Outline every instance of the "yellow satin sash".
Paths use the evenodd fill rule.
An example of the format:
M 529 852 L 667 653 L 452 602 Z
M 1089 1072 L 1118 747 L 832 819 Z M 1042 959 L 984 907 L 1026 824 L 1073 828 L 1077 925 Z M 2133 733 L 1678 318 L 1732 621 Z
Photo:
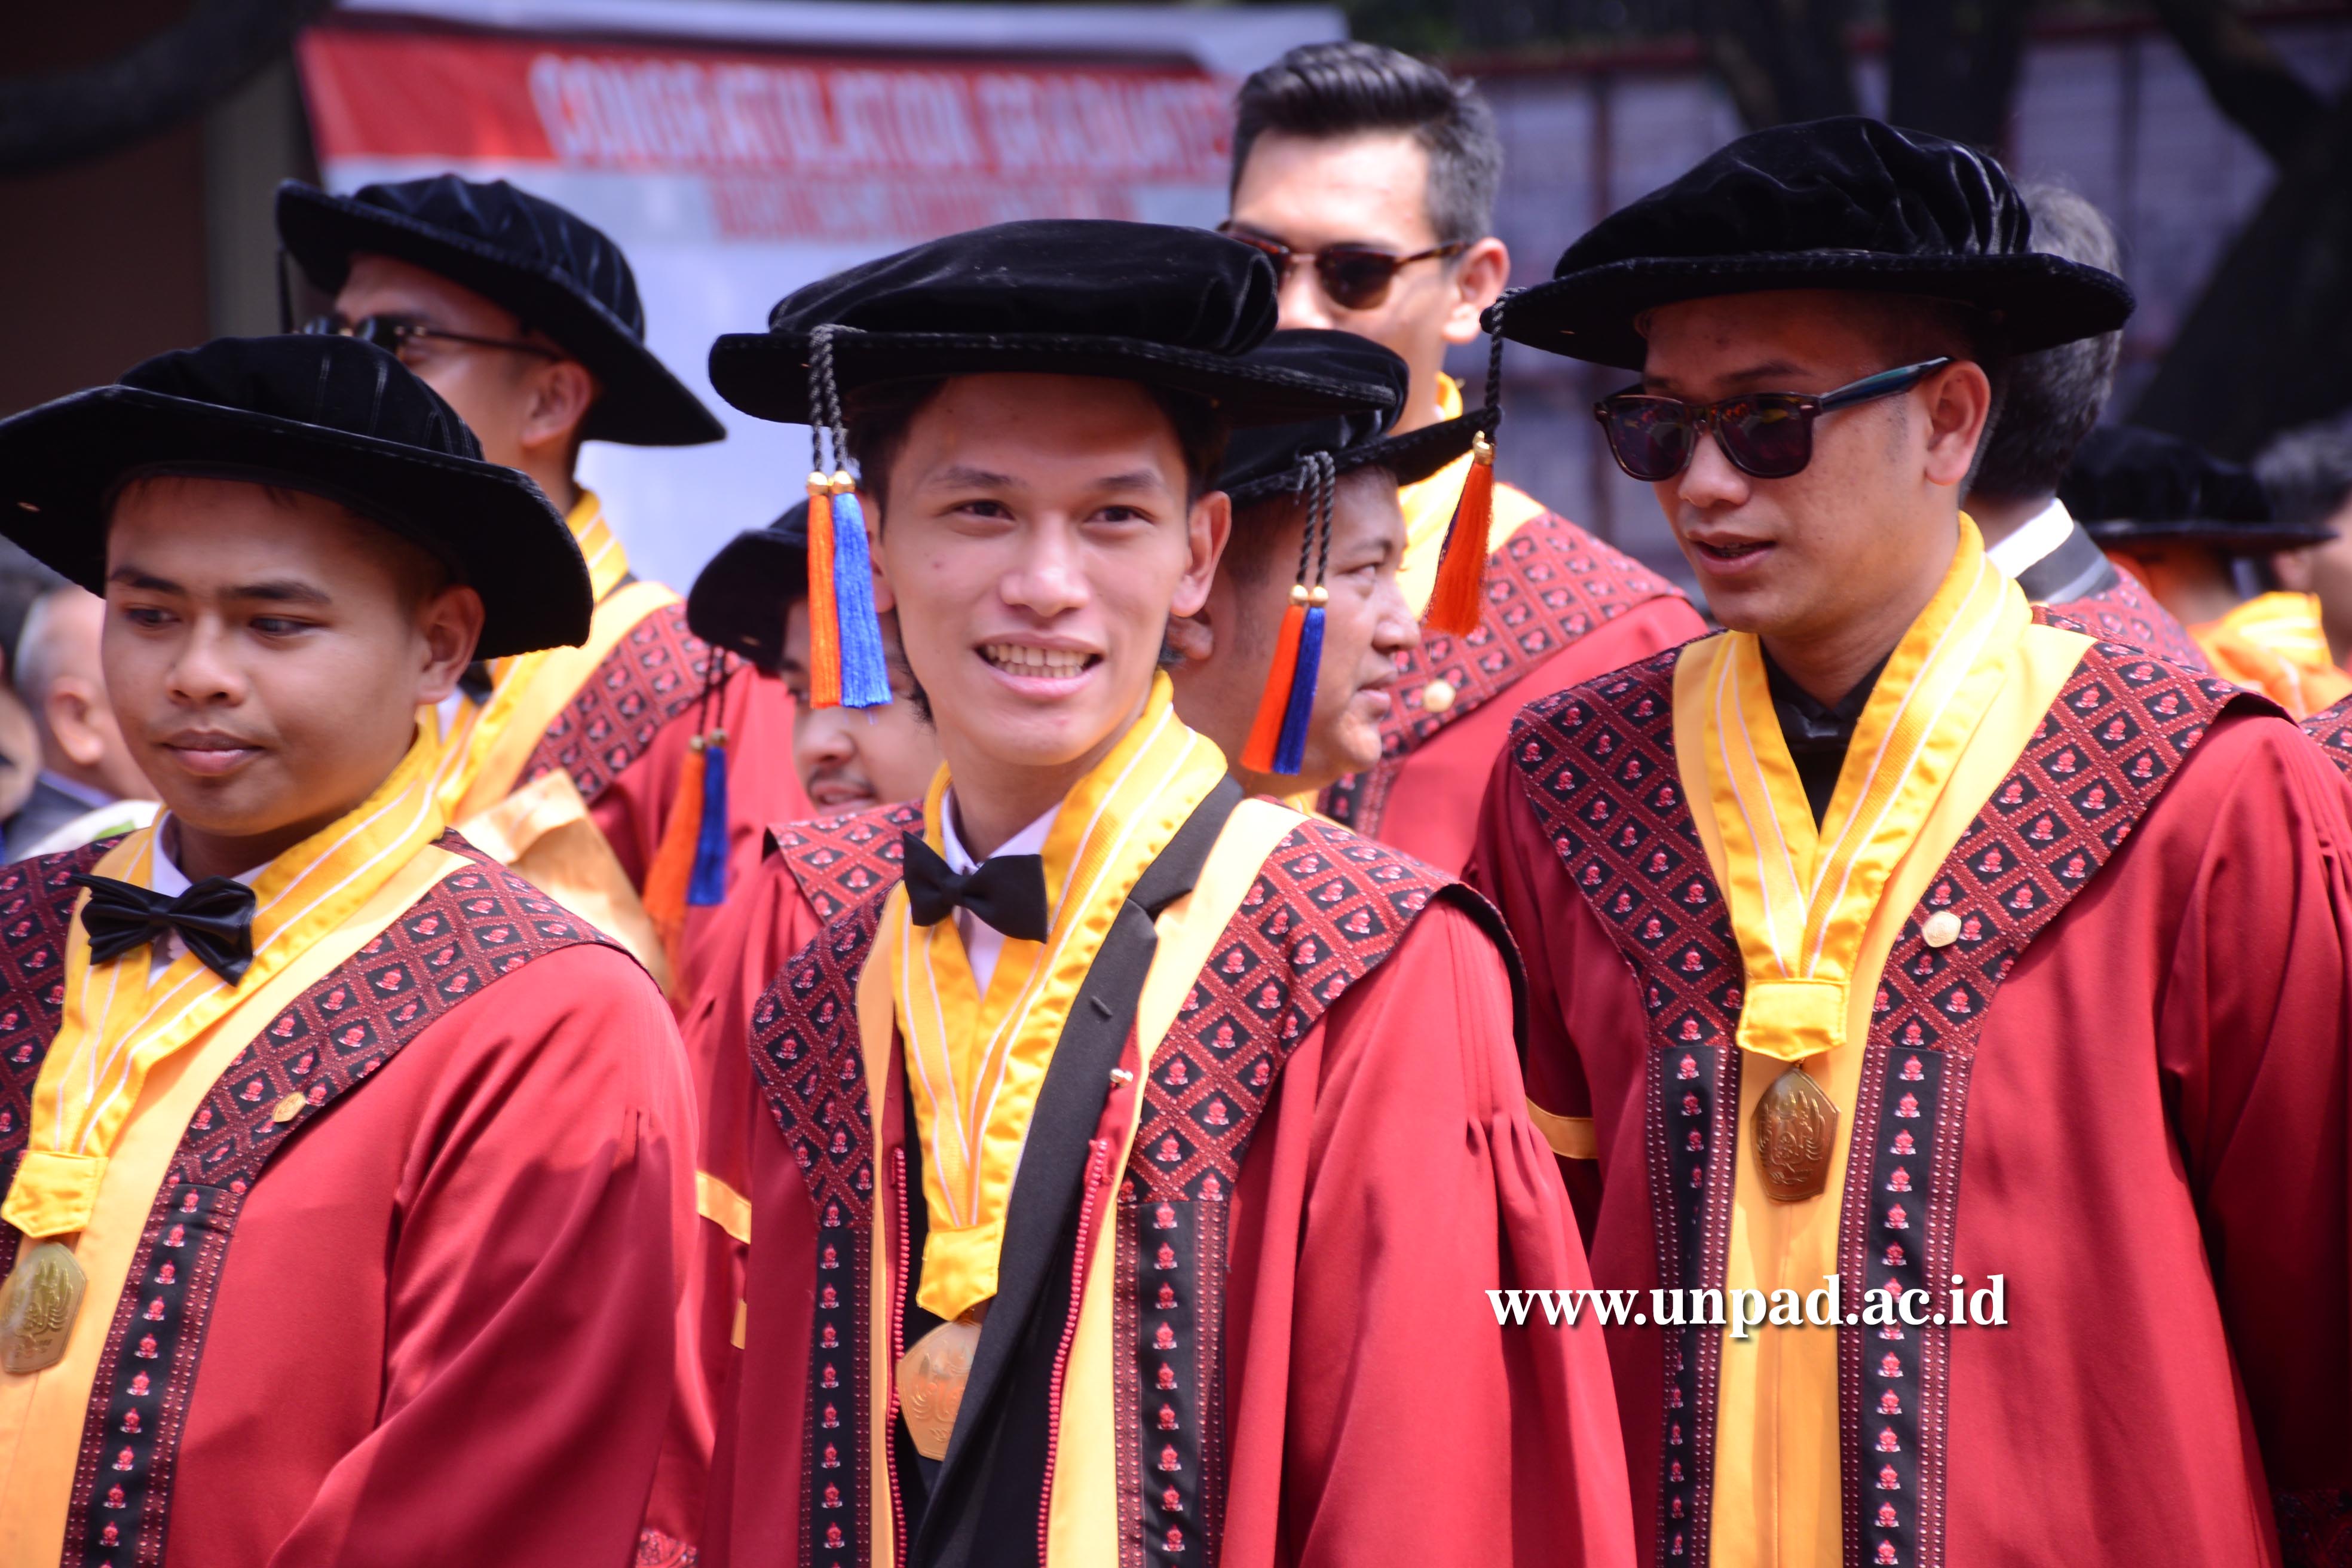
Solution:
M 1847 1033 L 1847 998 L 1864 931 L 1892 868 L 1909 847 L 2002 680 L 2002 670 L 2032 619 L 2022 593 L 1986 558 L 1974 522 L 1961 516 L 1959 543 L 1943 584 L 1891 654 L 1855 729 L 1832 801 L 1818 829 L 1771 703 L 1759 642 L 1752 633 L 1728 632 L 1706 649 L 1703 742 L 1711 812 L 1724 845 L 1727 872 L 1724 886 L 1747 976 L 1737 1043 L 1744 1049 L 1790 1063 L 1839 1048 Z
M 35 1088 L 27 1148 L 0 1213 L 29 1238 L 57 1237 L 79 1231 L 89 1222 L 114 1145 L 149 1074 L 348 918 L 446 826 L 430 784 L 438 751 L 428 727 L 422 725 L 401 763 L 360 807 L 278 857 L 256 878 L 252 964 L 233 986 L 185 950 L 151 981 L 151 950 L 143 945 L 105 963 L 94 963 L 78 913 L 66 942 L 63 1017 Z M 107 858 L 122 879 L 151 887 L 159 824 L 136 832 Z
M 893 998 L 923 1151 L 922 1173 L 929 1220 L 917 1299 L 925 1309 L 950 1321 L 994 1293 L 1006 1206 L 1034 1103 L 1066 1020 L 1102 942 L 1135 882 L 1227 771 L 1219 749 L 1176 717 L 1169 679 L 1160 673 L 1138 722 L 1062 802 L 1042 851 L 1052 925 L 1043 944 L 1007 937 L 985 994 L 980 992 L 954 919 L 916 928 L 903 891 L 895 892 L 884 913 Z M 943 768 L 926 803 L 926 836 L 935 849 L 944 850 L 940 817 L 949 780 Z

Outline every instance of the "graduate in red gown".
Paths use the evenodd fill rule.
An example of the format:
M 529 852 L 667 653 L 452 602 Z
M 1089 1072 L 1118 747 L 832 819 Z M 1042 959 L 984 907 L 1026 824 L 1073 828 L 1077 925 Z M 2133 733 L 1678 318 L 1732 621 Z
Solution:
M 477 655 L 511 658 L 585 637 L 592 605 L 584 563 L 559 516 L 527 478 L 488 463 L 447 405 L 382 349 L 343 338 L 224 339 L 0 424 L 8 536 L 106 601 L 105 675 L 127 738 L 168 808 L 152 828 L 0 871 L 0 1175 L 5 1176 L 0 1298 L 0 1562 L 241 1568 L 265 1563 L 613 1565 L 685 1561 L 677 1493 L 647 1511 L 672 1400 L 690 1221 L 690 1095 L 667 1006 L 635 962 L 446 827 L 433 784 L 438 749 L 428 709 Z
M 562 510 L 589 564 L 597 610 L 582 647 L 479 667 L 441 715 L 449 752 L 441 785 L 453 822 L 467 823 L 522 790 L 533 797 L 512 814 L 532 835 L 583 812 L 633 893 L 595 884 L 574 847 L 511 855 L 561 896 L 588 883 L 580 905 L 607 920 L 660 973 L 698 945 L 731 883 L 757 864 L 765 824 L 806 814 L 790 761 L 792 710 L 782 684 L 742 659 L 718 655 L 691 632 L 677 593 L 635 575 L 600 500 L 577 483 L 574 467 L 583 440 L 669 447 L 721 440 L 725 429 L 646 345 L 644 312 L 627 259 L 609 237 L 563 207 L 504 184 L 442 174 L 333 195 L 291 181 L 279 187 L 276 215 L 281 243 L 314 287 L 334 298 L 333 310 L 304 330 L 356 334 L 393 350 L 451 404 L 483 442 L 487 458 L 530 474 Z M 566 773 L 579 799 L 543 799 Z M 724 834 L 701 832 L 705 812 L 724 822 Z M 655 930 L 641 940 L 638 895 Z
M 1640 389 L 1605 405 L 1613 452 L 1657 497 L 1727 632 L 1528 707 L 1491 785 L 1472 877 L 1501 904 L 1531 972 L 1528 1089 L 1587 1215 L 1594 1275 L 1669 1318 L 1611 1333 L 1645 1559 L 1674 1564 L 2271 1563 L 2281 1560 L 2272 1499 L 2343 1484 L 2352 1455 L 2352 1261 L 2347 1261 L 2347 820 L 2340 781 L 2268 700 L 2038 618 L 1958 509 L 2003 356 L 2116 328 L 2131 298 L 2107 273 L 2040 254 L 2003 170 L 1971 148 L 1848 118 L 1754 133 L 1599 225 L 1563 257 L 1555 280 L 1511 301 L 1502 331 L 1639 373 Z M 1649 1295 L 1656 1289 L 1723 1290 L 1720 1315 Z
M 1504 155 L 1493 112 L 1475 86 L 1417 58 L 1370 42 L 1305 44 L 1249 77 L 1237 95 L 1229 234 L 1265 251 L 1280 268 L 1280 324 L 1286 329 L 1339 329 L 1375 340 L 1402 358 L 1411 377 L 1396 429 L 1405 435 L 1465 416 L 1463 387 L 1443 370 L 1449 348 L 1477 341 L 1479 316 L 1508 282 L 1510 254 L 1490 229 Z M 1480 794 L 1517 709 L 1528 700 L 1702 635 L 1705 625 L 1672 584 L 1517 488 L 1495 478 L 1490 442 L 1483 442 L 1401 488 L 1407 543 L 1399 578 L 1411 613 L 1430 617 L 1423 644 L 1397 651 L 1396 700 L 1381 721 L 1381 752 L 1326 791 L 1320 805 L 1335 820 L 1451 872 L 1466 860 Z M 1446 595 L 1439 565 L 1467 496 L 1489 555 L 1482 575 L 1465 561 Z M 1491 368 L 1484 436 L 1495 437 Z
M 746 1046 L 757 1092 L 740 1108 L 751 1247 L 702 1548 L 712 1563 L 1623 1563 L 1631 1542 L 1606 1377 L 1593 1335 L 1498 1329 L 1486 1289 L 1583 1281 L 1566 1199 L 1518 1102 L 1508 973 L 1481 905 L 1436 872 L 1265 799 L 1244 799 L 1217 748 L 1178 718 L 1158 664 L 1168 619 L 1201 608 L 1230 519 L 1213 481 L 1222 421 L 1273 425 L 1380 405 L 1385 387 L 1239 362 L 1274 326 L 1272 268 L 1244 246 L 1191 230 L 1074 222 L 1014 224 L 949 238 L 810 286 L 774 311 L 770 333 L 720 340 L 712 361 L 721 395 L 762 416 L 848 426 L 831 438 L 859 463 L 880 587 L 936 721 L 946 763 L 905 844 L 905 875 L 847 906 L 778 976 L 754 1012 Z M 842 703 L 879 697 L 872 633 L 844 617 L 834 632 Z M 1309 584 L 1298 646 L 1318 627 Z

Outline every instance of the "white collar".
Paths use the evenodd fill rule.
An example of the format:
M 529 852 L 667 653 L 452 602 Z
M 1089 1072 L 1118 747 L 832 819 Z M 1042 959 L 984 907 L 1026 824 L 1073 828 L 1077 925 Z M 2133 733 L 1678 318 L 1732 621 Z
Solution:
M 1999 542 L 1986 547 L 1986 557 L 2003 574 L 2015 581 L 2054 552 L 2070 537 L 2075 524 L 2063 502 L 2053 497 L 2047 506 Z
M 941 822 L 944 856 L 951 869 L 960 875 L 971 873 L 980 863 L 963 846 L 956 830 L 953 793 L 951 788 L 943 795 Z M 1045 814 L 1015 833 L 990 857 L 1041 853 L 1060 806 L 1058 802 Z
M 192 884 L 167 850 L 163 826 L 170 819 L 165 816 L 156 820 L 152 857 L 150 888 L 152 891 L 168 898 L 177 898 L 188 891 Z M 236 874 L 233 879 L 250 885 L 264 868 L 255 867 Z

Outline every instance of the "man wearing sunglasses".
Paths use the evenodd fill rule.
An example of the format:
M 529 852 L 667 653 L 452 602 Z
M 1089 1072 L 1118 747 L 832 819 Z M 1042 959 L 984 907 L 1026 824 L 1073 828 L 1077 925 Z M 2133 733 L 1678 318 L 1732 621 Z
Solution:
M 440 789 L 452 821 L 467 824 L 499 809 L 502 831 L 479 834 L 486 843 L 531 828 L 510 846 L 540 883 L 584 910 L 632 904 L 642 890 L 653 928 L 630 908 L 614 921 L 615 935 L 659 928 L 672 958 L 707 925 L 716 905 L 684 905 L 688 879 L 656 868 L 691 855 L 704 799 L 689 754 L 727 770 L 730 870 L 755 865 L 763 824 L 807 812 L 791 765 L 791 701 L 782 683 L 694 638 L 677 592 L 636 577 L 596 495 L 577 484 L 576 461 L 584 440 L 675 447 L 720 440 L 725 428 L 646 344 L 644 312 L 627 259 L 609 237 L 566 209 L 501 182 L 478 183 L 446 174 L 333 195 L 290 181 L 278 189 L 276 222 L 284 248 L 333 308 L 303 330 L 356 335 L 394 353 L 457 411 L 492 461 L 526 472 L 558 507 L 589 562 L 598 608 L 583 647 L 478 667 L 441 718 L 447 756 Z M 582 856 L 567 834 L 562 871 L 529 851 L 555 824 L 593 826 L 612 851 Z M 665 955 L 642 939 L 631 944 L 659 969 Z
M 1461 389 L 1442 369 L 1447 347 L 1476 340 L 1481 314 L 1508 281 L 1509 253 L 1489 229 L 1503 154 L 1491 111 L 1471 86 L 1411 57 L 1372 44 L 1343 42 L 1303 46 L 1250 78 L 1238 93 L 1229 234 L 1260 248 L 1276 262 L 1284 328 L 1337 328 L 1375 340 L 1402 358 L 1412 377 L 1399 434 L 1463 416 Z M 1398 659 L 1397 699 L 1382 723 L 1381 761 L 1326 791 L 1321 805 L 1334 818 L 1451 870 L 1466 859 L 1477 802 L 1515 709 L 1527 700 L 1700 635 L 1704 626 L 1672 585 L 1514 488 L 1494 485 L 1485 624 L 1465 638 L 1434 636 Z M 1408 534 L 1399 582 L 1415 616 L 1428 607 L 1443 546 L 1474 460 L 1468 454 L 1400 493 Z
M 1961 506 L 2011 355 L 2116 329 L 2132 298 L 2111 273 L 2034 251 L 2028 215 L 1999 164 L 1962 145 L 1851 117 L 1751 134 L 1596 226 L 1507 311 L 1507 335 L 1639 375 L 1599 410 L 1620 463 L 1649 482 L 1727 631 L 1528 706 L 1490 787 L 1470 876 L 1501 905 L 1530 969 L 1528 1089 L 1569 1178 L 1601 1289 L 1722 1291 L 1718 1311 L 1672 1298 L 1665 1321 L 1613 1331 L 1612 1356 L 1646 1561 L 1780 1567 L 2040 1561 L 2063 1538 L 2105 1563 L 2278 1563 L 2272 1495 L 2344 1485 L 2352 1440 L 2347 1346 L 2347 822 L 2339 780 L 2270 701 L 2045 620 L 1992 563 Z

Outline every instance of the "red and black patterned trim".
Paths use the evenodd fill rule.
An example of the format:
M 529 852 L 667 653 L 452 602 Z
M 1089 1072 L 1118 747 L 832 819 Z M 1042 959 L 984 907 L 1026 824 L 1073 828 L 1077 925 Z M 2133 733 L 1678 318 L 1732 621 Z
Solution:
M 1744 977 L 1727 904 L 1714 879 L 1676 772 L 1673 734 L 1675 649 L 1529 706 L 1514 723 L 1509 753 L 1525 794 L 1574 883 L 1598 913 L 1640 984 L 1650 1026 L 1645 1137 L 1661 1284 L 1673 1290 L 1721 1289 L 1726 1273 L 1740 1093 L 1736 1037 Z M 1720 1331 L 1696 1322 L 1669 1328 L 1665 1345 L 1657 1537 L 1661 1560 L 1705 1563 L 1709 1549 Z
M 569 771 L 583 800 L 592 803 L 649 748 L 661 728 L 701 699 L 714 650 L 688 631 L 683 602 L 667 605 L 642 617 L 617 643 L 545 730 L 521 771 L 517 784 L 528 784 L 560 767 Z
M 68 879 L 91 868 L 119 839 L 111 839 L 0 868 L 0 1193 L 11 1184 L 29 1142 L 32 1093 L 49 1046 L 60 1024 L 64 996 L 65 945 L 79 889 Z M 0 1278 L 13 1267 L 21 1235 L 12 1226 L 0 1225 Z
M 870 1518 L 869 1345 L 875 1144 L 856 1005 L 856 980 L 873 943 L 882 907 L 898 877 L 891 877 L 829 922 L 809 946 L 791 959 L 753 1007 L 749 1044 L 754 1076 L 800 1169 L 818 1216 L 816 1280 L 810 1334 L 800 1536 L 803 1568 L 862 1568 L 871 1561 L 866 1524 Z
M 1269 856 L 1152 1058 L 1130 1159 L 1118 1189 L 1117 1224 L 1121 1289 L 1114 1299 L 1114 1342 L 1133 1346 L 1133 1368 L 1118 1367 L 1117 1427 L 1133 1435 L 1119 1455 L 1122 1563 L 1213 1566 L 1220 1553 L 1226 1481 L 1223 1332 L 1230 1202 L 1254 1133 L 1289 1054 L 1343 994 L 1389 957 L 1415 918 L 1453 884 L 1425 866 L 1353 834 L 1311 820 L 1300 823 Z
M 1952 1261 L 1969 1071 L 1984 1018 L 2000 984 L 2030 943 L 2098 873 L 2225 709 L 2279 711 L 2266 700 L 2115 642 L 2088 648 L 2021 757 L 1964 834 L 1894 943 L 1878 990 L 1853 1125 L 1871 1137 L 1867 1158 L 1850 1157 L 1841 1218 L 1841 1273 L 1848 1286 L 1893 1299 L 1916 1290 L 1929 1316 L 1942 1310 Z M 1853 1324 L 1839 1329 L 1846 1562 L 1941 1568 L 1949 1327 L 1935 1322 Z M 1928 942 L 1927 922 L 1945 914 L 1949 941 Z
M 218 1279 L 247 1194 L 277 1152 L 452 1009 L 531 961 L 568 946 L 609 942 L 593 929 L 450 832 L 437 845 L 476 863 L 440 880 L 373 942 L 289 1005 L 239 1054 L 206 1097 L 187 1129 L 151 1213 L 140 1255 L 120 1298 L 95 1377 L 66 1529 L 68 1568 L 127 1568 L 163 1562 L 177 1448 L 197 1374 Z
M 1155 1057 L 1129 1171 L 1119 1191 L 1115 1331 L 1138 1351 L 1116 1376 L 1118 1423 L 1141 1436 L 1120 1452 L 1123 1562 L 1214 1563 L 1223 1498 L 1223 1297 L 1228 1203 L 1253 1131 L 1288 1054 L 1345 992 L 1383 961 L 1432 898 L 1458 899 L 1486 924 L 1493 914 L 1465 889 L 1396 852 L 1311 820 L 1297 826 L 1268 858 Z M 802 1531 L 811 1568 L 859 1568 L 870 1560 L 863 1528 L 868 1514 L 867 1373 L 875 1149 L 854 994 L 888 889 L 887 881 L 834 920 L 784 970 L 754 1008 L 751 1029 L 752 1068 L 818 1209 L 819 1288 L 812 1323 Z
M 1490 559 L 1480 628 L 1462 638 L 1430 634 L 1419 648 L 1396 656 L 1399 676 L 1394 700 L 1381 722 L 1381 758 L 1373 767 L 1329 785 L 1318 804 L 1327 816 L 1368 836 L 1379 835 L 1389 792 L 1405 760 L 1435 734 L 1508 692 L 1525 676 L 1602 625 L 1653 599 L 1679 595 L 1676 588 L 1566 519 L 1547 511 L 1528 520 Z M 1441 712 L 1428 712 L 1423 700 L 1432 680 L 1448 682 L 1455 695 Z
M 2045 606 L 2055 616 L 2078 623 L 2091 636 L 2170 661 L 2199 676 L 2210 673 L 2206 658 L 2178 620 L 2148 597 L 2131 576 L 2117 570 L 2116 584 L 2079 599 Z
M 779 857 L 820 919 L 829 921 L 900 879 L 904 849 L 902 833 L 921 828 L 924 810 L 920 802 L 901 802 L 843 815 L 772 826 L 767 832 L 766 852 Z
M 2301 726 L 2323 750 L 2334 764 L 2348 774 L 2352 774 L 2352 697 L 2347 697 L 2333 706 L 2304 720 Z

